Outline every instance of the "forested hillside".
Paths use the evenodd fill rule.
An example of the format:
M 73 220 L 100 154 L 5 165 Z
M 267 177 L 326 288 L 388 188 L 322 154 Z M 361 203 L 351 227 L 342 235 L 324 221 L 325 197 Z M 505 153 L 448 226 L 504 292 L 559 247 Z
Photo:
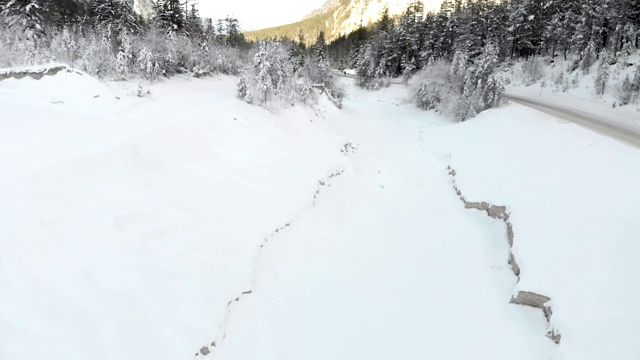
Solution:
M 233 18 L 221 19 L 215 26 L 211 19 L 202 19 L 194 2 L 187 11 L 180 0 L 156 0 L 146 17 L 135 12 L 133 2 L 128 0 L 49 0 L 0 0 L 0 67 L 43 64 L 51 62 L 61 62 L 100 77 L 123 79 L 134 77 L 153 79 L 178 73 L 191 73 L 199 76 L 216 73 L 238 74 L 246 42 L 240 31 L 238 20 Z
M 640 2 L 633 0 L 551 0 L 543 2 L 531 0 L 494 1 L 486 0 L 445 0 L 439 12 L 422 15 L 424 6 L 421 1 L 413 2 L 398 20 L 385 13 L 373 29 L 363 29 L 338 39 L 329 46 L 332 63 L 338 67 L 356 67 L 361 86 L 372 88 L 383 87 L 388 78 L 403 77 L 407 79 L 422 69 L 431 74 L 416 95 L 418 104 L 425 108 L 437 108 L 442 98 L 454 95 L 467 105 L 455 111 L 457 119 L 464 120 L 495 104 L 501 92 L 501 83 L 495 73 L 511 60 L 528 59 L 538 56 L 547 56 L 553 59 L 573 60 L 569 73 L 579 68 L 586 73 L 597 61 L 609 64 L 621 62 L 638 48 L 640 21 Z M 633 92 L 631 98 L 636 98 L 640 84 L 640 74 L 630 81 L 625 91 Z
M 307 39 L 315 39 L 320 31 L 324 31 L 328 40 L 332 41 L 340 36 L 348 34 L 362 27 L 370 27 L 380 19 L 382 12 L 386 9 L 391 16 L 395 17 L 401 14 L 412 1 L 408 0 L 380 0 L 376 1 L 364 0 L 329 0 L 321 7 L 313 11 L 301 21 L 294 23 L 246 33 L 247 38 L 254 40 L 281 38 L 295 39 L 301 34 Z M 436 11 L 443 0 L 428 0 L 423 3 L 423 11 Z
M 302 39 L 303 43 L 310 45 L 318 36 L 320 32 L 324 32 L 326 37 L 330 39 L 336 38 L 339 34 L 333 33 L 334 24 L 344 20 L 344 18 L 334 18 L 334 14 L 330 12 L 325 12 L 308 17 L 301 21 L 294 23 L 271 28 L 247 32 L 243 33 L 248 41 L 257 41 L 267 39 L 283 39 L 298 40 Z

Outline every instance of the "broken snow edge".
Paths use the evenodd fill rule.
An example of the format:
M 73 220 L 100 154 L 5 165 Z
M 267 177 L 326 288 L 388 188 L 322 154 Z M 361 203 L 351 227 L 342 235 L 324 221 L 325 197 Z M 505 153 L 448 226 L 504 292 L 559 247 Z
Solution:
M 457 183 L 457 171 L 450 165 L 447 167 L 448 173 L 452 180 L 452 186 L 458 197 L 463 202 L 466 209 L 473 209 L 485 212 L 490 218 L 502 221 L 505 225 L 507 230 L 507 241 L 509 245 L 509 256 L 507 261 L 511 270 L 517 279 L 517 285 L 520 281 L 521 275 L 521 269 L 514 255 L 513 250 L 515 234 L 513 225 L 510 220 L 511 214 L 510 210 L 505 206 L 496 205 L 486 202 L 476 202 L 468 201 L 460 189 Z M 547 330 L 545 336 L 558 345 L 561 343 L 561 335 L 553 325 L 551 319 L 553 315 L 553 311 L 551 305 L 551 298 L 544 295 L 532 292 L 520 290 L 510 298 L 510 303 L 523 306 L 527 306 L 540 309 L 543 313 L 547 322 Z

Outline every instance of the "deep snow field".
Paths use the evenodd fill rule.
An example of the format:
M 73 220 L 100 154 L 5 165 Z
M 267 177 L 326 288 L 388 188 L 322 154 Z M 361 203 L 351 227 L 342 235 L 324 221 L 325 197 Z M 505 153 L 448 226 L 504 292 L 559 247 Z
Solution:
M 84 74 L 63 72 L 43 79 L 0 80 L 0 359 L 236 359 L 497 359 L 638 359 L 640 355 L 640 263 L 636 260 L 640 250 L 640 150 L 516 104 L 488 111 L 461 125 L 409 105 L 403 85 L 373 92 L 359 90 L 346 78 L 349 94 L 341 111 L 323 99 L 315 109 L 296 107 L 273 113 L 235 99 L 235 77 L 177 78 L 150 85 L 148 97 L 136 97 L 138 83 L 103 83 Z M 507 207 L 513 228 L 513 250 L 509 246 L 505 224 L 480 211 L 467 209 L 455 191 L 450 169 L 455 169 L 455 182 L 466 199 Z M 508 303 L 519 290 L 549 296 L 553 313 L 548 324 L 541 310 Z M 511 250 L 521 269 L 519 280 L 506 264 Z M 559 346 L 544 335 L 549 327 L 563 336 Z

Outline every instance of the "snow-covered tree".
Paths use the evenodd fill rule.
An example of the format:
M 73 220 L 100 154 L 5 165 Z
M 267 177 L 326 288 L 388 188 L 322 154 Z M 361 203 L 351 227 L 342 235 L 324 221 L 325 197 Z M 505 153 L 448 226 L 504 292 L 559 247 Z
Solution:
M 586 47 L 582 53 L 582 59 L 581 68 L 585 74 L 589 73 L 591 67 L 597 60 L 597 55 L 595 42 L 593 41 L 589 41 Z
M 203 22 L 201 18 L 198 10 L 195 4 L 192 4 L 189 12 L 186 18 L 186 30 L 189 35 L 191 39 L 198 39 L 204 37 L 204 29 Z
M 328 61 L 327 49 L 327 45 L 324 32 L 320 32 L 315 44 L 311 47 L 310 52 L 311 54 L 308 60 L 305 68 L 307 77 L 313 82 L 317 84 L 328 85 L 331 83 L 332 79 L 330 72 L 330 65 Z
M 156 24 L 161 27 L 169 30 L 169 32 L 178 32 L 185 29 L 186 18 L 185 13 L 180 0 L 156 0 L 155 4 Z
M 464 121 L 475 116 L 482 111 L 494 107 L 499 101 L 504 91 L 504 87 L 496 75 L 499 63 L 498 47 L 490 41 L 483 50 L 482 54 L 467 70 L 464 82 L 460 106 L 456 114 L 457 121 Z
M 9 27 L 19 31 L 29 40 L 34 40 L 44 35 L 43 30 L 42 8 L 40 2 L 37 0 L 10 0 L 0 8 L 0 17 L 7 23 Z
M 288 59 L 288 53 L 284 46 L 278 42 L 268 42 L 264 41 L 259 43 L 257 52 L 253 58 L 253 66 L 243 72 L 238 88 L 238 96 L 243 99 L 249 102 L 257 101 L 258 105 L 266 107 L 275 107 L 285 104 L 290 104 L 293 100 L 293 88 L 291 84 L 293 77 L 293 68 Z
M 121 31 L 133 31 L 138 29 L 137 17 L 134 10 L 132 1 L 128 0 L 91 0 L 89 3 L 90 13 L 95 24 L 102 27 L 109 26 L 114 30 Z
M 609 59 L 605 50 L 600 55 L 600 60 L 596 76 L 594 80 L 594 87 L 597 95 L 603 95 L 605 91 L 609 78 Z

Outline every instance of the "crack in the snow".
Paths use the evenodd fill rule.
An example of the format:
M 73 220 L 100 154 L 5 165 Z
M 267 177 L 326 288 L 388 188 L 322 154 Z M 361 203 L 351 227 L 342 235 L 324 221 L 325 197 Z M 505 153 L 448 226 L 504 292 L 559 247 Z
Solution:
M 255 283 L 257 275 L 258 265 L 260 262 L 262 251 L 276 236 L 291 226 L 291 222 L 284 225 L 277 228 L 267 237 L 263 239 L 258 248 L 258 254 L 254 264 L 252 280 L 252 288 L 241 292 L 238 296 L 227 302 L 224 319 L 218 329 L 218 334 L 215 341 L 211 342 L 211 344 L 207 346 L 203 346 L 195 355 L 195 357 L 211 355 L 213 356 L 212 351 L 215 348 L 226 338 L 227 332 L 227 326 L 231 317 L 234 306 L 241 302 L 244 297 L 249 296 L 255 292 Z M 313 196 L 312 206 L 316 205 L 317 198 L 323 187 L 330 187 L 332 180 L 344 174 L 345 170 L 339 170 L 330 174 L 322 181 L 318 181 L 318 186 Z M 348 145 L 345 145 L 346 150 Z
M 45 76 L 53 76 L 57 74 L 62 71 L 72 72 L 82 76 L 83 74 L 79 72 L 69 68 L 63 65 L 58 65 L 60 66 L 47 67 L 40 69 L 13 70 L 5 72 L 0 72 L 0 81 L 12 78 L 15 79 L 21 79 L 27 77 L 37 80 L 41 79 Z
M 449 176 L 452 178 L 453 188 L 460 199 L 464 204 L 466 209 L 474 209 L 486 212 L 488 216 L 494 219 L 500 220 L 505 224 L 507 231 L 507 239 L 509 246 L 509 254 L 508 263 L 513 273 L 517 278 L 518 284 L 520 281 L 521 273 L 521 269 L 517 262 L 513 252 L 514 240 L 514 231 L 513 226 L 509 219 L 511 215 L 509 209 L 505 206 L 499 206 L 484 202 L 472 202 L 467 200 L 460 189 L 457 183 L 457 173 L 450 164 L 447 168 Z M 510 303 L 518 305 L 527 306 L 540 309 L 543 313 L 547 322 L 547 330 L 545 335 L 556 344 L 560 344 L 561 340 L 561 335 L 553 326 L 551 320 L 553 312 L 551 305 L 551 298 L 543 295 L 527 291 L 518 291 L 518 293 L 511 298 Z
M 343 174 L 345 170 L 339 170 L 329 175 L 328 178 L 323 181 L 318 181 L 318 185 L 319 185 L 313 197 L 313 207 L 314 205 L 315 207 L 317 198 L 321 192 L 322 188 L 326 186 L 331 188 L 330 180 L 337 177 L 342 175 Z

